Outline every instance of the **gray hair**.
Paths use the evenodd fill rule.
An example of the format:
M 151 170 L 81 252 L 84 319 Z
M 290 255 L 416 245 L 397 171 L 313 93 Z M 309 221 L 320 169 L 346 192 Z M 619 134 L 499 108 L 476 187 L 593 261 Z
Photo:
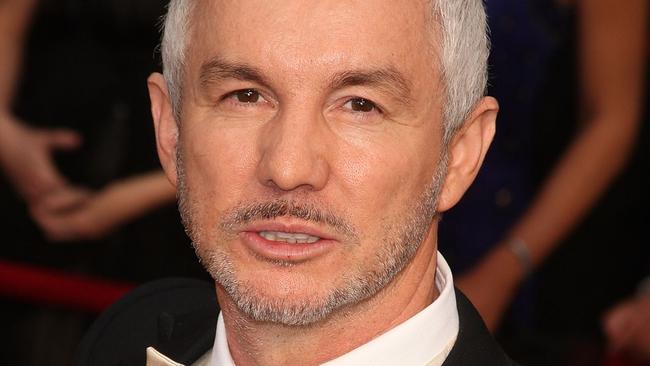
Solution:
M 487 83 L 487 61 L 489 53 L 489 42 L 485 10 L 481 0 L 432 0 L 433 18 L 441 30 L 441 37 L 437 40 L 441 50 L 440 64 L 445 93 L 444 114 L 444 141 L 448 142 L 462 125 L 478 100 L 484 95 Z M 181 97 L 186 55 L 188 47 L 189 21 L 195 0 L 171 0 L 165 20 L 162 44 L 163 71 L 169 91 L 175 116 L 180 121 Z
M 441 69 L 445 92 L 444 115 L 444 141 L 448 142 L 462 125 L 474 106 L 485 93 L 488 79 L 487 65 L 490 45 L 488 34 L 487 19 L 482 0 L 434 0 L 434 16 L 442 31 L 442 36 L 439 41 L 441 45 Z
M 182 88 L 186 63 L 186 53 L 187 53 L 190 29 L 190 16 L 194 7 L 195 0 L 171 0 L 168 6 L 168 10 L 163 23 L 163 33 L 161 45 L 161 49 L 163 66 L 163 73 L 168 89 L 171 100 L 172 108 L 177 121 L 180 121 L 181 111 Z

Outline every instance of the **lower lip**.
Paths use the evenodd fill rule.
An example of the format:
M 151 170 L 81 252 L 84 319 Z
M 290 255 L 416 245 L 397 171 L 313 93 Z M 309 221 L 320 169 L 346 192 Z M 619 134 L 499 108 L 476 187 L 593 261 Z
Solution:
M 324 254 L 334 247 L 336 241 L 330 240 L 326 240 L 320 239 L 313 243 L 297 243 L 293 244 L 281 241 L 272 241 L 260 236 L 258 232 L 243 232 L 242 237 L 244 244 L 257 255 L 272 260 L 277 260 L 295 262 L 305 261 L 319 256 Z

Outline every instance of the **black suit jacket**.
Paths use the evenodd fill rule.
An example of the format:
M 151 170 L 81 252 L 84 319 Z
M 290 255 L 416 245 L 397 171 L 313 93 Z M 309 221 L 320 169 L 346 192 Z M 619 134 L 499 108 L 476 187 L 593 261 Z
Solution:
M 188 365 L 195 361 L 210 349 L 213 345 L 219 308 L 213 284 L 193 279 L 166 279 L 147 284 L 134 290 L 107 310 L 93 325 L 79 345 L 76 363 L 83 366 L 110 365 L 145 365 L 145 350 L 149 345 L 176 361 Z M 485 366 L 515 365 L 505 354 L 486 329 L 478 313 L 462 293 L 456 290 L 456 296 L 460 322 L 460 328 L 457 340 L 443 365 L 450 366 L 480 365 Z

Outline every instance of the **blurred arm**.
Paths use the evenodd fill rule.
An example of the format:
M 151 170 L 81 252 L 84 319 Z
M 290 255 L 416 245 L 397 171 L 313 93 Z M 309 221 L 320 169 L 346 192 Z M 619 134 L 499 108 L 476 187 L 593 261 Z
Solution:
M 11 105 L 20 71 L 25 38 L 36 0 L 0 0 L 0 168 L 12 183 L 20 195 L 30 204 L 35 202 L 42 196 L 65 186 L 66 182 L 57 170 L 52 160 L 52 151 L 58 149 L 73 149 L 81 143 L 80 138 L 76 133 L 65 130 L 48 130 L 32 128 L 18 121 L 11 112 Z
M 24 39 L 36 4 L 36 0 L 2 0 L 0 3 L 0 104 L 0 110 L 4 112 L 8 112 L 15 88 L 17 78 L 20 72 L 20 66 L 22 62 L 22 55 Z
M 528 210 L 510 232 L 510 238 L 521 238 L 526 242 L 533 267 L 537 266 L 549 255 L 586 215 L 625 165 L 632 149 L 639 129 L 645 73 L 645 65 L 647 4 L 645 0 L 583 0 L 576 3 L 579 19 L 579 69 L 581 73 L 581 107 L 584 117 L 580 130 L 555 167 Z M 523 269 L 509 248 L 504 244 L 495 247 L 474 270 L 459 280 L 459 285 L 476 304 L 490 327 L 494 330 L 524 275 Z M 543 100 L 538 104 L 543 107 Z
M 97 239 L 109 233 L 116 228 L 165 204 L 175 200 L 175 190 L 163 173 L 159 171 L 136 176 L 113 182 L 102 190 L 93 194 L 83 193 L 74 190 L 68 191 L 64 190 L 56 194 L 49 195 L 41 201 L 39 205 L 32 208 L 32 215 L 51 241 L 68 241 L 92 239 Z

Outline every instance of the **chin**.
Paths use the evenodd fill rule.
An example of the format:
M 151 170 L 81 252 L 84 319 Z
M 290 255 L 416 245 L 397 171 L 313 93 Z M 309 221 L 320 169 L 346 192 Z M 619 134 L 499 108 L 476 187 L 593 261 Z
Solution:
M 300 274 L 280 275 L 266 271 L 263 282 L 258 278 L 243 279 L 232 282 L 225 281 L 220 283 L 228 294 L 230 298 L 240 311 L 254 321 L 271 322 L 291 326 L 304 326 L 316 323 L 323 320 L 341 305 L 338 300 L 339 289 L 335 288 L 322 288 L 323 283 L 334 283 L 330 280 L 317 281 L 313 278 Z

